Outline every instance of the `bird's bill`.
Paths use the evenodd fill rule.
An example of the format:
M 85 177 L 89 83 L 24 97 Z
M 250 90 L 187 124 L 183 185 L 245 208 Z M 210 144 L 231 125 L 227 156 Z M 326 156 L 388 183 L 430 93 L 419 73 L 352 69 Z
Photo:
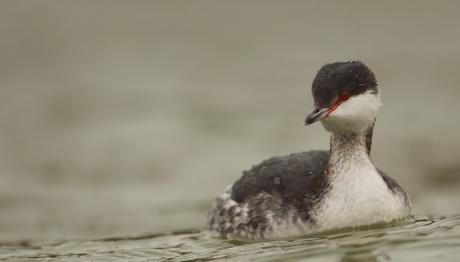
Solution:
M 329 113 L 329 109 L 327 108 L 321 108 L 317 106 L 315 106 L 313 110 L 308 114 L 305 120 L 305 125 L 310 125 L 327 117 Z

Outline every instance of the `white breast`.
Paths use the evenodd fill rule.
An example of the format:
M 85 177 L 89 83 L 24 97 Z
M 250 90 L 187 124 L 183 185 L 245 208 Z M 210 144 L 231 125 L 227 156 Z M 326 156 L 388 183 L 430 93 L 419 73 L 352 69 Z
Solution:
M 391 192 L 376 169 L 372 164 L 369 159 L 362 158 L 348 166 L 344 166 L 335 172 L 331 172 L 331 189 L 325 196 L 315 214 L 318 230 L 325 230 L 349 227 L 354 227 L 373 224 L 381 222 L 389 222 L 397 219 L 401 219 L 408 216 L 410 212 L 410 208 L 405 201 L 404 196 Z

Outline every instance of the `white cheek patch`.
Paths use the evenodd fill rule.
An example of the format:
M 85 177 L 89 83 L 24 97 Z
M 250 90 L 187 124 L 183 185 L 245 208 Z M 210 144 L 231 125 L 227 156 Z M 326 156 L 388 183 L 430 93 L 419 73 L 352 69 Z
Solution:
M 330 117 L 353 118 L 367 118 L 365 117 L 371 118 L 375 117 L 378 110 L 381 107 L 382 103 L 379 96 L 368 92 L 351 98 L 339 105 L 337 109 L 330 114 Z
M 343 131 L 357 132 L 367 129 L 373 122 L 382 103 L 380 99 L 380 95 L 376 95 L 368 91 L 366 93 L 352 97 L 340 104 L 337 109 L 330 113 L 328 117 L 323 120 L 323 124 L 327 130 L 338 132 Z

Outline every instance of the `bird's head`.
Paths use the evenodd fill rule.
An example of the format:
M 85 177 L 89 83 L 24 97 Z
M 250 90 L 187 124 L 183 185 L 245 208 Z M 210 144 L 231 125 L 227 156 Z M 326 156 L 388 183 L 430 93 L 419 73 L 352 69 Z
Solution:
M 380 94 L 374 74 L 368 67 L 361 62 L 357 61 L 349 62 L 338 62 L 322 66 L 312 83 L 312 92 L 314 100 L 314 108 L 310 114 L 305 118 L 305 124 L 309 125 L 320 120 L 327 130 L 331 132 L 343 134 L 362 132 L 366 130 L 374 123 L 378 110 L 382 104 L 380 98 Z

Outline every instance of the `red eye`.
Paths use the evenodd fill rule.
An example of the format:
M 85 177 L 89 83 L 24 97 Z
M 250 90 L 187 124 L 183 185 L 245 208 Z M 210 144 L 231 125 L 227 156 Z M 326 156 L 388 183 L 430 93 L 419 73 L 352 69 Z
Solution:
M 341 93 L 340 99 L 341 101 L 345 101 L 349 99 L 349 95 L 345 93 L 343 93 L 342 95 Z

